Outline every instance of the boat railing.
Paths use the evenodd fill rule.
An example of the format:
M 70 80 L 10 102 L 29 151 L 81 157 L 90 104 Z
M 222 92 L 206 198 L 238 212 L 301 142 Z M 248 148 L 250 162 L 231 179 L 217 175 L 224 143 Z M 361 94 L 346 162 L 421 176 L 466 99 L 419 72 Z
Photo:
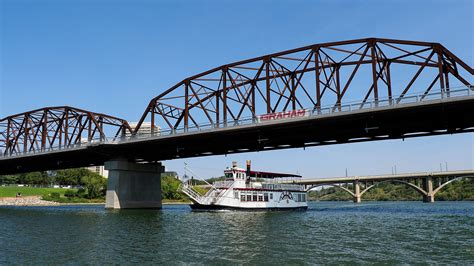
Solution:
M 236 181 L 217 181 L 213 183 L 213 186 L 216 188 L 230 188 L 233 184 Z
M 191 198 L 195 200 L 197 202 L 202 203 L 202 201 L 203 197 L 196 191 L 187 183 L 181 183 L 179 187 L 178 186 L 178 191 L 181 191 Z
M 290 190 L 305 191 L 305 187 L 301 185 L 297 184 L 287 184 L 269 183 L 262 183 L 262 187 L 263 189 L 274 190 Z

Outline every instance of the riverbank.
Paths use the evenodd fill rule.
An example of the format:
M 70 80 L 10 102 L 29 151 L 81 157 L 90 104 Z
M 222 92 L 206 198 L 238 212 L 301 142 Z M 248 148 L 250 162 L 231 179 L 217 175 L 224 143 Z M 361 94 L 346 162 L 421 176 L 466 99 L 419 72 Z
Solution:
M 21 197 L 0 197 L 0 206 L 57 206 L 80 205 L 104 205 L 106 201 L 100 202 L 59 202 L 43 200 L 41 196 L 23 196 Z M 192 203 L 190 202 L 180 201 L 168 200 L 164 199 L 162 203 L 164 205 L 187 205 Z
M 50 201 L 46 201 L 41 199 L 41 196 L 24 196 L 20 197 L 0 197 L 0 206 L 55 206 L 60 205 L 59 203 Z

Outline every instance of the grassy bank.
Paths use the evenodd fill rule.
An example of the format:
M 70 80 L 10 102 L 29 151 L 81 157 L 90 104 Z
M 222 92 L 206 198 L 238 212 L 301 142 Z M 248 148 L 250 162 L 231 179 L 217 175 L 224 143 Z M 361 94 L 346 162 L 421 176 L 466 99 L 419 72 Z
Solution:
M 61 188 L 43 188 L 27 187 L 5 186 L 6 187 L 0 186 L 0 197 L 15 197 L 17 193 L 21 193 L 22 196 L 41 196 L 50 194 L 55 192 L 61 194 L 59 195 L 63 196 L 67 189 Z
M 21 193 L 21 196 L 41 196 L 43 200 L 52 201 L 60 203 L 104 203 L 106 199 L 102 198 L 90 199 L 85 198 L 73 197 L 65 197 L 64 194 L 68 191 L 77 191 L 77 189 L 55 188 L 38 188 L 32 187 L 0 186 L 0 197 L 16 197 L 16 193 Z M 59 194 L 59 197 L 56 196 Z

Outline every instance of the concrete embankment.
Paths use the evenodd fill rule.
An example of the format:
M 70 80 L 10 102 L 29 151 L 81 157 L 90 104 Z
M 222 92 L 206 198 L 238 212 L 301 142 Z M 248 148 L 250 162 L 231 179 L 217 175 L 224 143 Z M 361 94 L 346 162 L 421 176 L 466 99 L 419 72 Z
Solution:
M 55 202 L 48 201 L 42 200 L 40 196 L 25 196 L 21 197 L 0 197 L 0 206 L 52 206 L 59 205 L 59 203 Z

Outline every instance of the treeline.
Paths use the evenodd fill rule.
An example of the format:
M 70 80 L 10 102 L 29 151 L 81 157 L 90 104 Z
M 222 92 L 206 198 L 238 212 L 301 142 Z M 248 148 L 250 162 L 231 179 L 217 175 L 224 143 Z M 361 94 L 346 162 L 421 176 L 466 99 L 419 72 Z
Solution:
M 168 200 L 179 201 L 185 201 L 189 199 L 183 194 L 184 193 L 178 192 L 178 189 L 179 185 L 180 187 L 181 181 L 174 177 L 170 176 L 163 176 L 162 178 L 161 176 L 161 181 L 162 199 Z
M 9 185 L 22 184 L 31 186 L 50 187 L 54 185 L 70 186 L 75 188 L 68 190 L 64 194 L 64 198 L 58 193 L 53 193 L 43 196 L 43 199 L 64 202 L 80 202 L 80 199 L 100 199 L 105 197 L 107 186 L 107 179 L 87 169 L 81 168 L 71 169 L 54 171 L 40 172 L 35 172 L 13 175 L 6 175 L 0 176 L 0 185 Z M 162 198 L 166 200 L 186 201 L 189 199 L 182 193 L 177 191 L 181 181 L 174 177 L 168 176 L 161 177 Z M 205 184 L 202 180 L 194 180 L 199 184 Z
M 402 184 L 382 183 L 369 190 L 362 196 L 362 200 L 369 201 L 417 201 L 422 200 L 422 195 L 416 191 L 414 189 Z M 442 188 L 435 196 L 435 201 L 459 201 L 464 200 L 469 201 L 474 200 L 474 179 L 470 178 L 465 178 L 454 182 Z M 353 199 L 351 195 L 339 188 L 330 187 L 315 191 L 310 191 L 308 195 L 310 200 L 333 201 L 352 201 Z M 348 189 L 352 190 L 351 185 Z
M 181 181 L 174 177 L 169 176 L 161 177 L 162 198 L 166 200 L 179 201 L 190 201 L 190 199 L 184 194 L 178 191 L 179 186 Z M 206 178 L 207 183 L 199 179 L 187 178 L 196 191 L 203 195 L 208 191 L 208 188 L 202 187 L 207 185 L 208 182 L 211 184 L 216 181 L 221 181 L 226 179 L 222 176 L 223 177 L 215 177 L 207 179 Z
M 7 185 L 22 184 L 31 186 L 50 187 L 54 185 L 69 186 L 74 186 L 76 189 L 67 190 L 64 196 L 69 199 L 79 198 L 92 199 L 97 199 L 104 198 L 105 196 L 107 185 L 107 179 L 98 174 L 83 168 L 79 168 L 75 169 L 70 169 L 54 171 L 24 173 L 26 174 L 8 175 L 0 176 L 0 185 Z M 52 193 L 49 195 L 44 195 L 44 199 L 58 201 L 60 198 L 59 193 Z
M 85 185 L 89 179 L 99 178 L 103 178 L 102 176 L 87 169 L 83 168 L 79 168 L 75 169 L 70 169 L 54 171 L 33 172 L 21 174 L 11 175 L 6 175 L 0 176 L 0 184 L 21 184 L 37 186 L 45 186 L 60 185 L 65 186 L 69 185 L 74 186 L 78 186 Z

